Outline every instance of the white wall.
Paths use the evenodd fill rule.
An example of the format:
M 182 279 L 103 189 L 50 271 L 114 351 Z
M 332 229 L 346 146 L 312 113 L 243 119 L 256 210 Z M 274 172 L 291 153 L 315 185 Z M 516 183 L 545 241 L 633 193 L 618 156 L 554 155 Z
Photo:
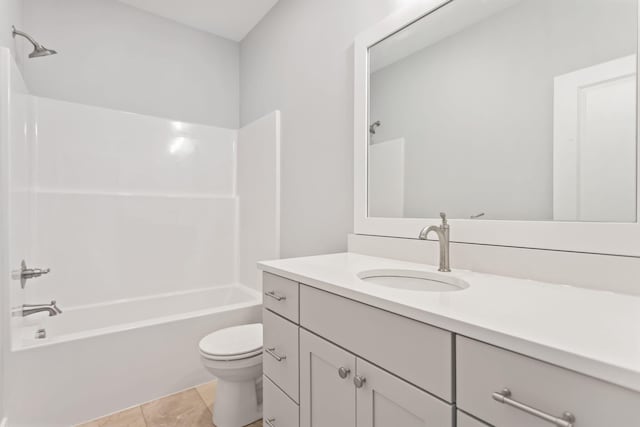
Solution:
M 23 0 L 0 0 L 0 47 L 6 47 L 10 49 L 13 56 L 20 69 L 23 63 L 22 55 L 17 55 L 18 50 L 17 45 L 12 36 L 12 25 L 15 25 L 19 30 L 22 26 L 23 4 Z
M 554 76 L 635 53 L 637 46 L 637 2 L 633 0 L 611 2 L 606 0 L 582 0 L 577 14 L 575 1 L 525 0 L 497 14 L 373 74 L 371 78 L 371 121 L 382 120 L 373 139 L 378 142 L 401 137 L 406 138 L 406 180 L 405 215 L 412 218 L 437 217 L 444 210 L 453 218 L 465 218 L 486 211 L 485 219 L 553 220 L 553 120 Z M 439 14 L 454 13 L 454 9 L 445 8 Z M 374 50 L 371 55 L 383 54 Z
M 190 28 L 125 5 L 115 0 L 24 0 L 24 29 L 47 47 L 57 50 L 60 54 L 50 57 L 33 59 L 25 61 L 26 79 L 33 94 L 40 96 L 156 116 L 235 129 L 239 122 L 239 45 L 234 42 Z
M 353 193 L 353 42 L 356 35 L 402 5 L 408 0 L 281 0 L 241 43 L 241 122 L 246 124 L 273 110 L 281 110 L 282 117 L 282 256 L 287 257 L 341 251 L 346 249 L 346 234 L 352 229 Z
M 244 285 L 255 288 L 259 282 L 258 278 L 257 261 L 280 258 L 280 113 L 276 111 L 240 129 L 238 138 L 237 155 L 238 236 L 238 281 Z

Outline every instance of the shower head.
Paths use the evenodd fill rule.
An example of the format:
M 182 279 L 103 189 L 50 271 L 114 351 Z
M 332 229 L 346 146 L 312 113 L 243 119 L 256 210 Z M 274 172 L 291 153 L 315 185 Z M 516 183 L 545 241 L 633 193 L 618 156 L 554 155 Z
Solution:
M 21 36 L 27 39 L 34 47 L 33 52 L 29 54 L 29 58 L 34 58 L 48 56 L 52 55 L 57 54 L 57 51 L 48 49 L 39 43 L 28 34 L 18 30 L 12 25 L 12 34 L 15 39 L 16 35 Z

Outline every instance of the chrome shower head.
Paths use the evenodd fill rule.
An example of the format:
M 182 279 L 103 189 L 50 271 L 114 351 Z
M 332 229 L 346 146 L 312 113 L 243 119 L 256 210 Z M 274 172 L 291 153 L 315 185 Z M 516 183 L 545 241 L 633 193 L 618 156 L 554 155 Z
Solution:
M 34 47 L 34 51 L 29 54 L 29 58 L 34 58 L 48 56 L 52 55 L 57 54 L 57 51 L 50 49 L 48 49 L 39 43 L 28 34 L 18 30 L 12 25 L 12 35 L 15 39 L 16 35 L 26 38 Z

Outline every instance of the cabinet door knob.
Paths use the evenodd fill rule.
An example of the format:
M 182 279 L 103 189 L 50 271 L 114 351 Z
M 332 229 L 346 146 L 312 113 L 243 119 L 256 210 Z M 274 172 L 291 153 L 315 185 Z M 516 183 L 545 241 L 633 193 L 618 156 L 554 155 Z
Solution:
M 353 381 L 356 388 L 362 388 L 364 385 L 366 381 L 366 378 L 358 375 L 356 375 Z
M 350 369 L 344 367 L 340 367 L 338 370 L 339 377 L 343 379 L 345 379 L 349 376 L 350 372 Z
M 267 426 L 272 427 L 276 427 L 275 424 L 276 419 L 274 418 L 266 418 L 265 421 L 264 421 Z

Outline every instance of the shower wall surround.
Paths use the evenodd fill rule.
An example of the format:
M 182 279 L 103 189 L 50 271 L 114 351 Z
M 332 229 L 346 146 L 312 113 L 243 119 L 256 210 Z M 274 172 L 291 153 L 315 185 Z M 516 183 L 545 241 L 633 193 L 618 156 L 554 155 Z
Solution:
M 0 49 L 3 70 L 2 95 L 8 132 L 4 136 L 3 147 L 6 151 L 4 172 L 10 171 L 3 181 L 7 205 L 6 231 L 9 244 L 5 268 L 9 272 L 16 269 L 24 258 L 30 266 L 50 267 L 53 273 L 27 284 L 23 291 L 15 280 L 2 289 L 12 289 L 7 296 L 13 306 L 57 300 L 63 309 L 236 284 L 257 288 L 255 264 L 259 259 L 279 258 L 280 203 L 279 198 L 279 112 L 272 113 L 239 130 L 183 122 L 34 96 L 30 95 L 8 49 Z
M 181 291 L 235 282 L 235 234 L 236 202 L 234 184 L 237 131 L 168 120 L 43 98 L 35 98 L 37 137 L 35 155 L 33 245 L 34 251 L 31 263 L 51 267 L 55 273 L 47 277 L 47 286 L 28 286 L 26 290 L 29 301 L 57 299 L 63 306 L 75 306 L 169 292 Z
M 279 112 L 272 113 L 238 130 L 188 123 L 33 96 L 29 94 L 9 49 L 0 48 L 0 285 L 1 299 L 0 381 L 9 393 L 0 393 L 8 402 L 0 417 L 8 415 L 12 425 L 72 425 L 202 383 L 209 378 L 194 350 L 201 337 L 216 329 L 259 320 L 259 295 L 255 264 L 258 260 L 279 258 Z M 47 303 L 55 298 L 64 312 L 59 317 L 11 317 L 9 312 L 25 303 Z M 51 267 L 51 274 L 28 281 L 24 290 L 12 276 L 24 258 L 30 267 Z M 32 385 L 46 378 L 67 388 L 63 395 L 57 388 L 39 387 L 35 396 Z M 34 339 L 34 330 L 43 327 L 48 331 L 46 339 Z M 125 376 L 139 387 L 109 380 Z M 41 402 L 34 413 L 32 401 Z M 174 347 L 166 349 L 167 339 Z
M 29 239 L 28 219 L 29 205 L 29 165 L 30 149 L 28 127 L 28 119 L 30 115 L 29 97 L 25 83 L 9 49 L 0 48 L 0 302 L 0 375 L 0 426 L 4 426 L 2 417 L 6 414 L 5 397 L 8 396 L 5 373 L 10 371 L 6 368 L 10 347 L 9 343 L 10 329 L 9 300 L 21 304 L 23 295 L 15 287 L 11 286 L 11 271 L 13 265 L 19 265 L 21 259 L 28 253 Z

